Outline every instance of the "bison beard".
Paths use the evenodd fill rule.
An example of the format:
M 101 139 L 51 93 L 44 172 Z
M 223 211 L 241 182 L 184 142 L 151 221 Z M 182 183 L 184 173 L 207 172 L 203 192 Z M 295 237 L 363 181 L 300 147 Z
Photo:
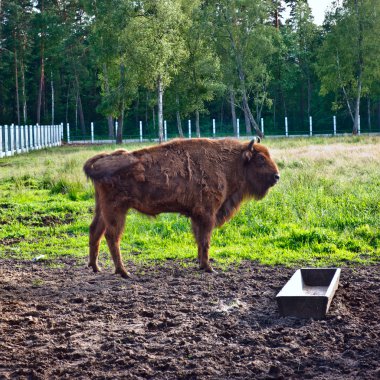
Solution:
M 268 191 L 280 178 L 277 166 L 270 156 L 267 148 L 253 140 L 245 143 L 230 139 L 219 140 L 199 139 L 177 140 L 164 144 L 131 152 L 119 150 L 109 154 L 103 153 L 95 156 L 87 161 L 84 166 L 85 173 L 94 182 L 96 203 L 95 214 L 90 229 L 90 242 L 89 265 L 96 273 L 100 270 L 98 265 L 99 243 L 104 234 L 115 265 L 116 272 L 123 277 L 130 277 L 123 264 L 120 252 L 120 241 L 128 209 L 133 208 L 144 214 L 154 216 L 163 212 L 176 212 L 191 218 L 192 228 L 198 247 L 198 260 L 201 268 L 208 272 L 212 271 L 208 254 L 212 230 L 228 221 L 239 207 L 242 200 L 251 198 L 262 199 Z

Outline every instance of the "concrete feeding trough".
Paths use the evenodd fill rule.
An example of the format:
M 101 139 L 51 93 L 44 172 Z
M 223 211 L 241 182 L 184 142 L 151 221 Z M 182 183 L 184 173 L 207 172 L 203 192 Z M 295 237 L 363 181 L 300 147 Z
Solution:
M 290 279 L 276 296 L 277 302 L 281 316 L 292 316 L 302 318 L 312 318 L 319 319 L 324 318 L 330 306 L 331 302 L 339 283 L 340 272 L 340 268 L 303 268 L 296 271 Z

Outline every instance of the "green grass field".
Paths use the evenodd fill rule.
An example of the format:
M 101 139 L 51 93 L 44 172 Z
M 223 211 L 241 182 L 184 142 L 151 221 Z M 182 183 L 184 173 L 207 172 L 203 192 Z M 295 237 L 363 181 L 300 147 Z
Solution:
M 316 266 L 379 262 L 380 256 L 380 137 L 347 137 L 341 138 L 285 139 L 265 139 L 264 144 L 268 146 L 280 169 L 281 182 L 260 202 L 253 201 L 243 204 L 239 213 L 227 224 L 213 233 L 210 254 L 219 266 L 236 263 L 244 259 L 255 260 L 263 264 L 306 265 Z M 83 176 L 82 167 L 85 160 L 100 151 L 114 150 L 115 146 L 61 147 L 0 159 L 0 258 L 30 259 L 42 255 L 48 260 L 64 256 L 87 257 L 88 231 L 94 205 L 92 184 Z M 131 211 L 128 215 L 122 243 L 122 251 L 125 260 L 150 261 L 169 259 L 196 259 L 196 247 L 187 218 L 174 214 L 163 214 L 154 219 Z M 108 266 L 110 257 L 104 240 L 101 246 L 101 261 Z M 130 145 L 127 149 L 137 149 L 137 145 Z

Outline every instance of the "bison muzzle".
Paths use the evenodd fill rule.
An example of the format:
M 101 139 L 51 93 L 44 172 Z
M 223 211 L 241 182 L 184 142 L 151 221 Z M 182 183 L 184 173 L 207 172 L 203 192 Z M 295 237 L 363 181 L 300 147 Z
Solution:
M 152 216 L 165 212 L 179 213 L 191 218 L 192 228 L 198 247 L 198 259 L 200 268 L 208 272 L 213 272 L 209 260 L 209 250 L 211 234 L 214 228 L 222 225 L 232 217 L 244 199 L 262 199 L 271 187 L 277 183 L 280 177 L 278 169 L 267 148 L 259 143 L 259 139 L 244 143 L 231 139 L 216 140 L 204 139 L 183 140 L 179 139 L 163 144 L 130 152 L 123 150 L 99 154 L 88 160 L 84 166 L 84 172 L 94 182 L 96 204 L 94 217 L 90 228 L 89 251 L 89 265 L 95 272 L 99 272 L 98 260 L 100 240 L 104 234 L 114 262 L 116 272 L 125 278 L 130 276 L 123 264 L 120 252 L 120 241 L 128 209 L 133 208 L 144 214 Z

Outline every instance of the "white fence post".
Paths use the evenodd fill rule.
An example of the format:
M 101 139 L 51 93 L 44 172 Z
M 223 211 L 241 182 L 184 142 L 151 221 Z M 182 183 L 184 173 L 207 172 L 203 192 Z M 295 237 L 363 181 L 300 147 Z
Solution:
M 118 121 L 115 121 L 115 143 L 117 139 L 118 125 Z
M 70 144 L 70 127 L 69 123 L 66 124 L 67 138 L 67 143 Z
M 213 135 L 214 139 L 216 135 L 216 123 L 214 118 L 213 120 Z
M 312 116 L 309 117 L 309 122 L 310 136 L 312 136 Z
M 55 125 L 55 132 L 56 130 L 55 139 L 56 141 L 55 146 L 59 146 L 60 136 L 60 132 L 59 125 Z
M 54 125 L 52 124 L 50 124 L 46 127 L 48 128 L 48 132 L 49 146 L 52 147 L 54 146 Z
M 62 143 L 64 137 L 63 126 L 63 121 L 60 125 L 60 144 L 59 144 L 61 147 Z
M 14 147 L 15 149 L 14 143 L 15 143 L 14 139 L 14 135 L 15 127 L 13 123 L 12 123 L 10 127 L 10 149 L 11 155 L 14 155 L 15 151 Z
M 16 152 L 17 154 L 21 152 L 20 145 L 20 134 L 21 126 L 17 125 L 15 127 L 15 136 Z
M 358 114 L 358 135 L 360 135 L 361 131 L 360 114 L 359 116 Z
M 95 123 L 91 122 L 91 143 L 94 143 L 94 124 Z
M 33 148 L 33 140 L 34 142 L 33 138 L 34 136 L 33 134 L 33 130 L 32 125 L 29 125 L 28 130 L 29 128 L 29 149 L 32 150 Z
M 47 125 L 46 124 L 44 133 L 45 141 L 45 147 L 50 147 L 49 134 L 49 125 Z
M 9 147 L 8 136 L 9 138 L 8 131 L 8 125 L 5 125 L 4 128 L 4 148 L 5 156 L 8 156 L 9 154 Z
M 51 129 L 51 124 L 49 124 L 45 126 L 45 146 L 47 147 L 51 147 L 50 133 Z
M 285 136 L 288 137 L 288 119 L 289 118 L 285 117 Z
M 36 124 L 35 126 L 34 124 L 33 133 L 34 137 L 33 141 L 34 149 L 38 149 L 37 133 L 38 129 L 38 124 Z
M 164 141 L 167 141 L 167 122 L 168 121 L 164 120 Z
M 333 133 L 335 137 L 336 134 L 336 117 L 334 114 L 333 119 Z
M 265 119 L 261 118 L 261 130 L 263 137 L 264 135 L 264 120 Z
M 191 120 L 188 120 L 188 135 L 191 140 Z
M 22 125 L 21 128 L 21 142 L 20 140 L 21 148 L 21 152 L 26 152 L 27 150 L 26 151 L 25 135 L 25 125 Z
M 238 117 L 236 120 L 237 137 L 239 140 L 240 136 L 240 121 Z
M 142 125 L 142 121 L 140 121 L 139 124 L 139 128 L 140 142 L 144 141 L 143 140 L 143 132 Z
M 0 158 L 4 157 L 3 148 L 3 137 L 2 139 L 3 133 L 3 128 L 0 124 Z
M 24 146 L 25 140 L 24 129 L 24 125 L 20 125 L 20 153 L 25 152 L 25 144 Z
M 25 151 L 28 152 L 29 150 L 29 126 L 27 125 L 24 126 L 25 138 Z

